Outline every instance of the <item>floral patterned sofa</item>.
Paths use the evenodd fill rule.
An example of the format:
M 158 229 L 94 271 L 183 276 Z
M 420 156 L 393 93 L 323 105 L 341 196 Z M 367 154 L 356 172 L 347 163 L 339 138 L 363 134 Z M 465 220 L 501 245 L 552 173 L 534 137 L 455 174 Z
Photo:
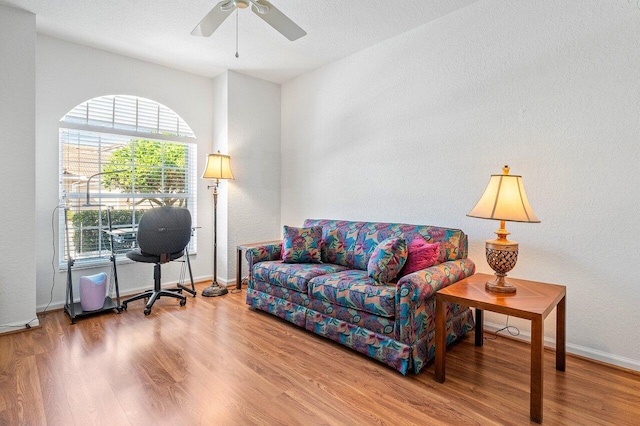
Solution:
M 282 244 L 265 245 L 248 250 L 246 254 L 250 269 L 246 303 L 253 307 L 270 313 L 378 360 L 405 374 L 410 371 L 417 373 L 434 357 L 435 311 L 435 295 L 436 291 L 473 274 L 476 266 L 467 256 L 467 237 L 461 230 L 416 225 L 307 219 L 303 227 L 322 226 L 322 263 L 286 263 L 282 261 Z M 373 281 L 367 274 L 367 265 L 375 247 L 387 238 L 401 236 L 409 242 L 419 234 L 430 243 L 438 242 L 440 246 L 438 263 L 428 268 L 404 275 L 396 282 L 380 284 Z M 447 306 L 446 321 L 447 345 L 474 328 L 472 311 L 466 306 L 452 304 Z

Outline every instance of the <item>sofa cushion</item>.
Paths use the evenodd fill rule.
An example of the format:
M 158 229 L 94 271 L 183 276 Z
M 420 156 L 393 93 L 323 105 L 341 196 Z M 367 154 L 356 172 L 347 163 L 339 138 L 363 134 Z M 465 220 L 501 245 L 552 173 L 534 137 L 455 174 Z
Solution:
M 454 229 L 417 225 L 385 223 L 366 223 L 360 230 L 354 247 L 353 258 L 353 268 L 363 270 L 367 268 L 368 262 L 373 250 L 377 244 L 390 237 L 402 236 L 409 243 L 419 234 L 431 243 L 436 242 L 440 243 L 440 249 L 439 262 L 443 262 L 467 257 L 467 241 L 466 236 L 462 231 Z
M 349 270 L 330 274 L 317 276 L 309 280 L 309 294 L 312 298 L 338 305 L 385 317 L 393 317 L 395 313 L 395 300 L 396 290 L 395 285 L 378 285 L 368 276 L 366 271 L 358 270 Z
M 323 240 L 322 261 L 325 262 L 346 266 L 350 268 L 354 268 L 354 260 L 353 255 L 357 237 L 360 229 L 364 226 L 365 222 L 358 222 L 318 219 L 307 219 L 304 223 L 304 227 L 321 226 L 323 230 Z
M 393 281 L 404 265 L 407 259 L 407 244 L 405 239 L 401 237 L 392 237 L 383 241 L 375 247 L 369 260 L 367 268 L 368 276 L 372 278 L 376 283 L 389 283 Z
M 322 227 L 316 226 L 301 228 L 291 227 L 284 225 L 284 235 L 282 249 L 282 260 L 286 263 L 321 263 Z
M 440 249 L 439 251 L 440 243 L 429 244 L 421 235 L 417 235 L 407 246 L 407 260 L 404 266 L 398 275 L 400 277 L 419 270 L 428 268 L 434 265 L 438 262 Z
M 341 264 L 347 266 L 347 251 L 343 241 L 340 237 L 340 231 L 337 229 L 330 229 L 323 238 L 323 243 L 321 255 L 322 261 L 328 263 Z
M 334 273 L 348 269 L 342 265 L 326 264 L 289 264 L 282 261 L 265 261 L 257 263 L 252 267 L 253 279 L 265 282 L 271 285 L 279 286 L 306 293 L 308 289 L 308 280 L 319 275 Z

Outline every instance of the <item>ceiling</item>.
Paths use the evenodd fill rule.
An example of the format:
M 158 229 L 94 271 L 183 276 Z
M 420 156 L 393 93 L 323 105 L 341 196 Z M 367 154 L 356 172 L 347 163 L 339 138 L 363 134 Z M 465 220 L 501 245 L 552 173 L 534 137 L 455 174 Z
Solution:
M 38 33 L 171 67 L 211 78 L 228 69 L 277 83 L 282 83 L 304 73 L 332 62 L 472 4 L 477 0 L 270 0 L 272 4 L 288 16 L 309 34 L 292 43 L 247 9 L 239 10 L 239 58 L 235 57 L 236 16 L 234 11 L 210 38 L 190 36 L 190 32 L 219 0 L 99 0 L 76 0 L 54 1 L 30 0 L 0 0 L 2 4 L 35 13 Z

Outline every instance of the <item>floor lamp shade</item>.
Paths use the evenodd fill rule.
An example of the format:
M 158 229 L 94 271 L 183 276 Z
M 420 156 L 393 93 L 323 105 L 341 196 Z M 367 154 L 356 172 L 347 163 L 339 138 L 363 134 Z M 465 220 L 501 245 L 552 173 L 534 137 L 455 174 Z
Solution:
M 209 297 L 220 296 L 228 293 L 226 286 L 220 286 L 217 281 L 217 208 L 218 186 L 221 179 L 234 179 L 231 169 L 230 156 L 220 154 L 220 150 L 215 154 L 208 154 L 207 161 L 202 178 L 215 180 L 213 185 L 208 186 L 209 189 L 213 187 L 214 209 L 214 268 L 212 284 L 202 291 L 202 295 Z
M 222 155 L 219 151 L 215 154 L 209 154 L 207 157 L 207 161 L 204 172 L 202 176 L 203 179 L 234 179 L 231 168 L 230 160 L 230 156 L 226 155 Z
M 536 223 L 540 222 L 531 208 L 524 189 L 521 176 L 509 175 L 509 166 L 504 166 L 502 175 L 492 175 L 486 188 L 480 199 L 467 216 L 471 217 L 496 220 L 500 220 L 500 227 L 496 232 L 498 239 L 486 241 L 486 256 L 489 266 L 495 271 L 496 279 L 486 283 L 485 288 L 490 291 L 505 293 L 514 293 L 517 287 L 505 280 L 506 274 L 516 265 L 518 253 L 518 243 L 507 239 L 508 232 L 505 227 L 505 221 Z

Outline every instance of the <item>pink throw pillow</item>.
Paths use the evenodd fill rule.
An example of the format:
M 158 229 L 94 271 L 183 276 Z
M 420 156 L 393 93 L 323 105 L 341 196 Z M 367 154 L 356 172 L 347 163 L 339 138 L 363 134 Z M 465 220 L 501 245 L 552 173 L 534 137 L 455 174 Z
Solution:
M 439 256 L 440 243 L 428 243 L 421 235 L 417 235 L 407 246 L 408 252 L 407 260 L 403 268 L 400 272 L 399 277 L 424 269 L 429 268 L 437 263 Z

